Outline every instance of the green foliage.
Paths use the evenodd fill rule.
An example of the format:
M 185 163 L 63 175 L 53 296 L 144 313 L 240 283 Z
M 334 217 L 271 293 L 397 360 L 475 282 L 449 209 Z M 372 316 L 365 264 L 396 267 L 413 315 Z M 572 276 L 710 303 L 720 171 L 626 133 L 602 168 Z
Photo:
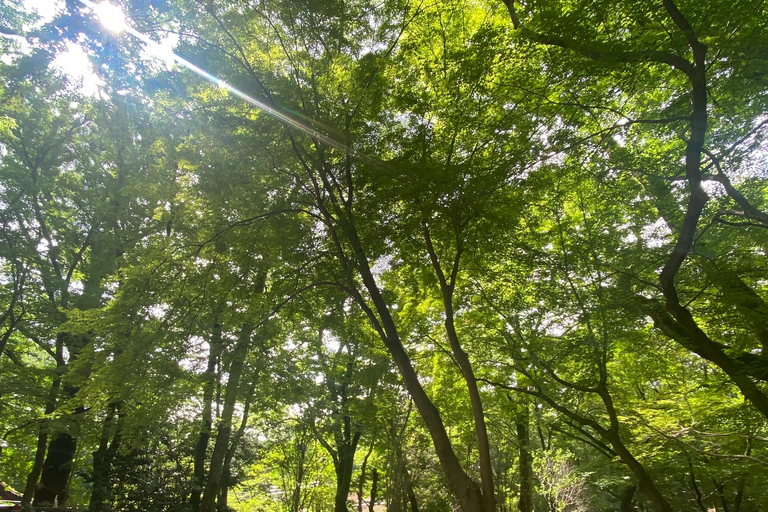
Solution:
M 489 436 L 498 511 L 522 505 L 525 453 L 531 455 L 535 510 L 763 510 L 766 505 L 768 345 L 765 137 L 767 33 L 765 6 L 755 1 L 608 2 L 600 0 L 507 2 L 303 1 L 212 2 L 122 2 L 135 27 L 157 40 L 176 33 L 178 54 L 270 107 L 261 110 L 186 70 L 160 70 L 128 35 L 103 35 L 86 8 L 70 1 L 50 22 L 40 23 L 15 0 L 0 7 L 0 333 L 0 466 L 3 478 L 20 490 L 55 436 L 70 432 L 76 439 L 70 502 L 120 510 L 198 511 L 192 497 L 206 485 L 220 432 L 226 454 L 217 503 L 238 510 L 332 511 L 337 476 L 332 454 L 352 449 L 351 490 L 370 498 L 373 469 L 377 471 L 378 500 L 391 512 L 452 510 L 461 505 L 423 408 L 408 397 L 403 360 L 391 361 L 397 342 L 432 404 L 462 472 L 480 482 L 482 455 L 468 384 L 477 382 Z M 84 97 L 70 79 L 47 66 L 69 44 L 82 44 L 103 81 L 98 96 Z M 658 279 L 681 256 L 669 283 Z

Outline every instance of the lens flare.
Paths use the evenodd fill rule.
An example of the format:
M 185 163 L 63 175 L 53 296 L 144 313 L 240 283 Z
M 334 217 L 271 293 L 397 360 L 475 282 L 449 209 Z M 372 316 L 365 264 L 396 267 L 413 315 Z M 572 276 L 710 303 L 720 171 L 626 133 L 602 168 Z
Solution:
M 301 120 L 287 113 L 271 101 L 258 99 L 251 96 L 206 71 L 180 56 L 164 48 L 144 34 L 138 31 L 129 25 L 124 14 L 120 8 L 107 2 L 96 4 L 89 0 L 78 0 L 84 5 L 91 9 L 98 17 L 100 22 L 109 30 L 114 33 L 126 32 L 143 42 L 150 55 L 165 61 L 168 66 L 174 63 L 191 71 L 222 89 L 242 99 L 283 124 L 294 128 L 325 144 L 354 156 L 358 156 L 356 151 L 331 137 L 311 127 Z M 158 55 L 162 51 L 162 56 Z
M 119 7 L 106 2 L 102 2 L 91 7 L 98 17 L 102 25 L 110 31 L 116 34 L 118 34 L 126 30 L 127 26 L 125 15 Z

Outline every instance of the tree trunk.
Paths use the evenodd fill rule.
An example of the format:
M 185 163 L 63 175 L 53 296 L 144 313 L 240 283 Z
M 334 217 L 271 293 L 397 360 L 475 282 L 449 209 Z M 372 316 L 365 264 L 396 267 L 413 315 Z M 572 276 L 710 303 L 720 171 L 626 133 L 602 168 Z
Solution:
M 451 490 L 458 500 L 463 512 L 486 512 L 482 493 L 479 487 L 464 470 L 453 448 L 438 409 L 430 399 L 421 384 L 401 340 L 396 325 L 374 276 L 355 227 L 349 220 L 345 220 L 347 236 L 355 253 L 355 262 L 365 288 L 370 296 L 378 316 L 369 307 L 366 300 L 359 294 L 355 295 L 356 301 L 368 315 L 402 375 L 404 383 L 417 408 L 432 439 L 435 450 Z
M 35 458 L 32 469 L 28 477 L 22 499 L 23 505 L 28 505 L 32 502 L 44 463 L 48 441 L 48 420 L 42 420 L 39 430 Z M 53 380 L 51 388 L 46 404 L 45 413 L 46 417 L 52 413 L 55 409 L 58 395 L 65 366 L 63 354 L 63 337 L 61 333 L 57 336 L 56 345 L 56 352 L 57 372 Z
M 232 354 L 232 359 L 229 369 L 229 376 L 225 391 L 225 397 L 221 415 L 217 429 L 217 435 L 212 455 L 206 484 L 200 507 L 200 512 L 215 512 L 215 502 L 219 492 L 224 459 L 228 450 L 232 425 L 232 419 L 237 399 L 241 377 L 251 338 L 252 327 L 245 325 L 241 328 L 238 341 Z
M 354 457 L 361 434 L 359 431 L 354 434 L 351 439 L 350 416 L 344 416 L 344 430 L 342 442 L 338 448 L 338 461 L 336 465 L 336 469 L 337 485 L 335 497 L 335 512 L 348 512 L 347 504 L 351 483 L 352 475 L 354 468 Z
M 335 501 L 334 512 L 348 512 L 347 504 L 349 492 L 351 485 L 351 479 L 353 467 L 353 459 L 354 453 L 352 453 L 352 457 L 345 457 L 342 460 L 342 456 L 340 453 L 340 459 L 336 471 L 337 484 L 335 496 Z
M 76 451 L 77 443 L 76 437 L 66 432 L 62 432 L 57 434 L 49 444 L 45 461 L 42 468 L 40 483 L 35 492 L 35 504 L 40 505 L 52 505 L 63 506 L 66 502 L 68 495 L 69 480 Z
M 67 432 L 58 432 L 49 443 L 46 458 L 43 464 L 40 481 L 35 491 L 35 504 L 57 504 L 63 507 L 68 497 L 69 485 L 72 473 L 77 447 L 80 423 L 82 416 L 85 411 L 84 407 L 78 405 L 73 413 L 66 416 L 69 423 Z M 74 398 L 77 390 L 72 386 L 63 386 L 65 394 L 68 399 Z
M 252 398 L 255 390 L 257 379 L 255 375 L 244 402 L 242 419 L 238 429 L 227 451 L 224 461 L 217 508 L 219 512 L 227 511 L 228 491 L 232 484 L 231 465 L 235 452 L 243 437 L 247 425 Z
M 633 502 L 633 498 L 637 488 L 633 485 L 626 488 L 624 492 L 621 495 L 619 507 L 619 512 L 635 512 L 636 509 Z
M 411 480 L 410 475 L 407 475 L 407 494 L 411 509 L 411 512 L 418 512 L 418 504 Z
M 378 487 L 378 473 L 377 468 L 374 467 L 372 470 L 372 482 L 369 508 L 369 512 L 374 512 L 375 503 L 377 499 Z
M 290 512 L 300 512 L 302 503 L 302 489 L 305 473 L 305 464 L 308 447 L 308 443 L 305 436 L 302 436 L 302 442 L 296 443 L 296 449 L 299 450 L 299 457 L 298 466 L 296 469 L 296 480 L 294 489 L 292 493 L 291 505 Z
M 193 489 L 190 496 L 190 505 L 193 512 L 199 512 L 201 495 L 205 484 L 205 469 L 206 455 L 212 428 L 212 404 L 217 378 L 216 370 L 223 347 L 222 336 L 222 328 L 217 319 L 214 323 L 211 338 L 209 344 L 209 355 L 205 377 L 203 392 L 203 408 L 200 433 L 195 449 L 193 476 Z
M 351 420 L 350 415 L 344 415 L 343 420 L 343 426 L 340 427 L 340 432 L 335 433 L 336 443 L 336 450 L 324 439 L 320 433 L 315 430 L 315 435 L 318 441 L 323 447 L 332 456 L 336 477 L 336 488 L 334 502 L 334 512 L 348 512 L 347 504 L 351 483 L 352 475 L 354 468 L 354 457 L 361 434 L 359 430 L 352 435 Z M 346 395 L 342 394 L 342 400 L 346 402 Z
M 478 450 L 483 503 L 485 512 L 495 512 L 495 492 L 492 461 L 490 455 L 490 447 L 484 413 L 476 378 L 468 354 L 463 350 L 454 322 L 455 313 L 453 303 L 453 298 L 456 278 L 459 271 L 459 264 L 462 253 L 461 244 L 457 246 L 450 275 L 446 276 L 433 245 L 427 221 L 422 221 L 422 228 L 428 253 L 440 287 L 445 315 L 444 325 L 453 355 L 460 368 L 469 396 L 472 409 Z
M 527 403 L 524 403 L 518 415 L 516 422 L 516 428 L 519 446 L 519 466 L 520 488 L 518 507 L 519 512 L 533 512 L 533 460 L 530 449 L 529 412 Z
M 98 450 L 93 454 L 93 486 L 88 511 L 93 512 L 108 512 L 110 497 L 110 476 L 112 469 L 112 464 L 119 448 L 121 441 L 122 419 L 120 402 L 110 404 L 107 416 L 104 422 Z
M 638 478 L 638 487 L 640 491 L 647 496 L 659 512 L 673 512 L 672 508 L 656 487 L 652 479 L 640 462 L 630 453 L 617 433 L 610 432 L 603 436 L 609 441 L 620 458 Z
M 49 420 L 43 420 L 40 424 L 40 430 L 37 437 L 37 449 L 35 452 L 35 461 L 32 466 L 32 470 L 27 478 L 27 484 L 24 489 L 24 495 L 21 500 L 23 504 L 28 505 L 31 503 L 37 489 L 37 483 L 43 470 L 48 442 L 49 437 L 48 432 L 49 424 Z M 56 409 L 56 405 L 61 387 L 61 383 L 66 367 L 66 363 L 64 360 L 64 333 L 59 333 L 56 337 L 56 373 L 51 384 L 51 390 L 48 394 L 48 399 L 45 405 L 45 415 L 48 416 Z
M 363 496 L 366 477 L 367 462 L 373 450 L 375 443 L 375 430 L 372 435 L 371 444 L 365 456 L 361 465 L 361 469 L 360 476 L 358 483 L 358 512 L 363 512 L 363 503 L 364 499 Z
M 745 484 L 745 479 L 741 478 L 738 482 L 736 495 L 734 501 L 734 512 L 740 512 L 740 508 L 743 497 L 743 495 Z

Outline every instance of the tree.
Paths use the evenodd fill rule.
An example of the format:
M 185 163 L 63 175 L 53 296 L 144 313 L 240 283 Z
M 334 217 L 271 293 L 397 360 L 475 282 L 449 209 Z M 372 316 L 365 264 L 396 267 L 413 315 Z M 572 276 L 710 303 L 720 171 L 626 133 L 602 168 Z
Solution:
M 687 14 L 672 0 L 665 0 L 660 7 L 640 15 L 637 10 L 625 17 L 622 10 L 596 4 L 594 12 L 601 24 L 580 23 L 572 16 L 544 6 L 532 5 L 520 14 L 514 0 L 506 3 L 512 23 L 522 36 L 535 43 L 559 47 L 571 54 L 594 60 L 598 70 L 614 71 L 620 63 L 645 65 L 647 72 L 640 72 L 639 66 L 629 67 L 627 73 L 640 73 L 644 80 L 632 92 L 637 97 L 644 97 L 648 87 L 655 87 L 665 81 L 670 84 L 665 95 L 671 107 L 666 109 L 658 103 L 626 102 L 614 111 L 626 121 L 608 128 L 608 133 L 625 126 L 644 124 L 686 128 L 687 134 L 684 138 L 684 175 L 674 169 L 654 171 L 659 175 L 681 177 L 687 187 L 687 194 L 677 199 L 685 214 L 672 219 L 663 212 L 662 197 L 671 198 L 661 187 L 652 199 L 659 202 L 660 210 L 674 234 L 674 246 L 669 253 L 659 277 L 665 310 L 652 303 L 645 308 L 657 326 L 675 341 L 717 365 L 733 380 L 747 399 L 764 415 L 768 415 L 768 399 L 753 378 L 759 378 L 759 363 L 747 364 L 727 353 L 731 350 L 708 334 L 680 296 L 681 269 L 693 250 L 700 223 L 710 197 L 703 185 L 711 169 L 716 170 L 714 181 L 721 184 L 729 198 L 743 209 L 737 216 L 742 215 L 761 225 L 763 213 L 732 185 L 721 164 L 724 159 L 762 129 L 756 110 L 747 109 L 736 112 L 728 106 L 723 109 L 723 116 L 740 128 L 735 131 L 729 130 L 708 113 L 708 90 L 716 97 L 720 87 L 740 86 L 736 102 L 749 105 L 756 92 L 740 72 L 728 73 L 728 79 L 717 78 L 712 66 L 716 64 L 728 69 L 728 56 L 734 52 L 749 61 L 755 56 L 741 44 L 763 46 L 750 26 L 752 7 L 748 2 L 740 3 L 729 15 L 743 16 L 745 33 L 753 35 L 737 42 L 729 38 L 720 4 L 705 4 Z M 739 302 L 752 313 L 758 307 L 748 292 Z M 549 20 L 546 33 L 537 25 L 544 19 Z M 665 150 L 675 152 L 680 144 L 671 143 Z M 626 30 L 608 30 L 614 26 L 624 26 Z M 642 29 L 643 38 L 632 36 Z M 702 166 L 705 157 L 710 159 L 706 166 Z M 606 108 L 615 103 L 609 99 Z M 650 183 L 647 191 L 653 194 Z
M 729 3 L 662 0 L 658 4 L 587 1 L 474 3 L 283 1 L 210 3 L 175 0 L 157 3 L 123 1 L 133 27 L 155 40 L 179 37 L 176 51 L 206 73 L 160 69 L 137 38 L 101 32 L 88 8 L 70 1 L 45 25 L 22 13 L 17 2 L 0 8 L 3 66 L 0 148 L 0 418 L 3 464 L 16 486 L 28 475 L 27 502 L 41 479 L 37 500 L 88 504 L 91 510 L 225 510 L 229 507 L 321 511 L 346 509 L 350 488 L 358 487 L 358 508 L 383 498 L 391 511 L 460 509 L 466 512 L 577 508 L 634 510 L 762 509 L 766 459 L 766 234 L 764 161 L 765 19 L 754 0 Z M 84 98 L 47 65 L 75 41 L 86 49 L 103 81 L 98 97 Z

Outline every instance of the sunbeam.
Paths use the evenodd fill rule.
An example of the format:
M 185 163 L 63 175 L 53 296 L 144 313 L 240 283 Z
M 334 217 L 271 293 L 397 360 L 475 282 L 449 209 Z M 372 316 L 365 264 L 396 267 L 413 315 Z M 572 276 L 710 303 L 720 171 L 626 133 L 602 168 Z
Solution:
M 175 53 L 170 53 L 173 62 L 193 72 L 217 86 L 242 99 L 287 126 L 292 127 L 330 146 L 350 154 L 355 153 L 350 147 L 309 126 L 297 119 L 280 111 L 277 107 L 259 99 L 253 97 L 211 74 Z M 106 2 L 97 4 L 89 0 L 78 0 L 84 5 L 91 9 L 105 28 L 116 34 L 125 32 L 138 39 L 147 46 L 150 54 L 156 58 L 161 58 L 160 54 L 168 55 L 165 49 L 161 50 L 161 46 L 146 35 L 134 29 L 130 24 L 120 8 Z

